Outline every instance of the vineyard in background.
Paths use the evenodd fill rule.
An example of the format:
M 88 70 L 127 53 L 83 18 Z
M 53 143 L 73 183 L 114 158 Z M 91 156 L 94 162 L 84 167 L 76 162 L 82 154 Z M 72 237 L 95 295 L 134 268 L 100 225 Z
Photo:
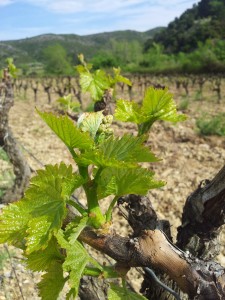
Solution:
M 141 99 L 146 88 L 152 86 L 156 88 L 161 88 L 170 87 L 168 88 L 176 94 L 174 96 L 190 98 L 191 100 L 200 101 L 207 100 L 216 101 L 220 103 L 222 99 L 222 92 L 225 81 L 224 75 L 200 75 L 166 76 L 161 76 L 133 74 L 131 75 L 127 74 L 132 83 L 132 86 L 127 86 L 123 83 L 118 83 L 117 90 L 117 95 L 124 97 L 130 100 L 137 96 Z M 67 77 L 46 77 L 37 78 L 27 77 L 14 79 L 12 83 L 13 85 L 16 97 L 22 100 L 32 100 L 33 98 L 34 103 L 38 103 L 43 97 L 47 97 L 47 103 L 50 104 L 59 98 L 71 94 L 79 102 L 81 106 L 85 104 L 82 100 L 81 91 L 79 84 L 78 77 L 65 76 Z
M 210 135 L 225 136 L 225 111 L 224 107 L 225 87 L 225 78 L 220 75 L 206 75 L 168 76 L 160 76 L 133 74 L 126 75 L 132 82 L 131 86 L 121 83 L 117 83 L 116 90 L 116 99 L 121 99 L 133 100 L 141 102 L 144 96 L 144 91 L 150 86 L 163 89 L 167 87 L 173 94 L 179 110 L 188 114 L 194 114 L 194 124 L 196 133 L 205 136 Z M 89 100 L 88 95 L 82 94 L 78 77 L 67 76 L 65 77 L 49 77 L 43 78 L 21 77 L 12 79 L 12 83 L 14 91 L 15 100 L 29 103 L 33 107 L 40 107 L 48 105 L 48 109 L 60 114 L 67 114 L 73 119 L 77 119 L 79 114 L 85 111 L 93 111 L 93 103 Z M 1 176 L 1 189 L 5 189 L 6 185 L 12 184 L 14 176 L 11 167 L 4 167 L 5 172 Z M 0 159 L 5 166 L 8 160 L 5 156 L 4 152 L 0 152 Z M 111 102 L 109 107 L 113 112 L 115 103 Z M 216 104 L 219 110 L 214 110 Z
M 168 88 L 174 94 L 174 98 L 179 102 L 179 106 L 181 110 L 188 109 L 188 105 L 193 101 L 198 101 L 203 102 L 202 111 L 207 111 L 207 102 L 223 103 L 225 80 L 224 76 L 220 75 L 186 75 L 180 76 L 161 76 L 133 74 L 127 75 L 133 85 L 129 86 L 124 83 L 118 83 L 116 89 L 116 97 L 131 100 L 135 99 L 141 101 L 143 98 L 145 89 L 151 86 L 157 88 Z M 62 109 L 64 105 L 59 99 L 69 95 L 71 95 L 71 103 L 79 105 L 72 105 L 74 111 L 79 111 L 92 110 L 90 101 L 81 92 L 78 77 L 65 76 L 67 77 L 61 77 L 31 78 L 27 77 L 14 79 L 12 84 L 16 98 L 25 101 L 30 101 L 37 105 L 41 102 L 45 102 L 54 106 L 61 104 Z

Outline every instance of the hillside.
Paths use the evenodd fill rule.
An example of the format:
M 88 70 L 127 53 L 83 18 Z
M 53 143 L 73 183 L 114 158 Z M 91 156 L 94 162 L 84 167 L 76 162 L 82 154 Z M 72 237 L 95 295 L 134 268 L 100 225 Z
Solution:
M 24 39 L 0 42 L 0 68 L 3 67 L 6 57 L 13 57 L 16 65 L 24 76 L 31 75 L 74 75 L 74 66 L 78 64 L 77 54 L 83 53 L 87 61 L 93 64 L 94 69 L 105 68 L 110 68 L 114 66 L 120 66 L 124 72 L 155 73 L 225 73 L 225 0 L 201 0 L 191 8 L 187 9 L 181 16 L 173 21 L 166 27 L 159 27 L 143 32 L 131 30 L 107 32 L 83 36 L 72 34 L 46 34 Z
M 135 41 L 143 45 L 144 42 L 149 39 L 152 39 L 155 34 L 161 30 L 161 27 L 150 30 L 145 32 L 141 32 L 128 30 L 124 31 L 106 32 L 102 33 L 83 36 L 72 34 L 47 34 L 19 40 L 5 41 L 0 42 L 0 64 L 4 62 L 7 57 L 13 57 L 17 65 L 20 65 L 24 63 L 39 62 L 43 62 L 43 49 L 51 45 L 59 44 L 64 47 L 68 55 L 74 59 L 77 57 L 77 54 L 82 53 L 89 59 L 95 55 L 99 50 L 107 51 L 110 47 L 110 43 L 114 41 L 121 42 L 130 42 Z
M 196 4 L 191 8 L 187 10 L 178 18 L 177 18 L 159 33 L 155 35 L 153 39 L 149 39 L 145 44 L 145 51 L 152 47 L 153 42 L 163 45 L 166 53 L 190 52 L 194 50 L 198 47 L 199 43 L 205 43 L 207 39 L 216 40 L 225 40 L 225 0 L 202 0 L 197 4 Z

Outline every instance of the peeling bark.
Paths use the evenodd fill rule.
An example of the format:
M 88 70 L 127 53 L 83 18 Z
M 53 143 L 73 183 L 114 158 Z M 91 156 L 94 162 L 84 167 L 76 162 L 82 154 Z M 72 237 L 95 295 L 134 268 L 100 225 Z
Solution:
M 169 241 L 165 236 L 161 230 L 145 230 L 138 238 L 132 239 L 111 234 L 105 235 L 106 234 L 97 233 L 89 227 L 81 233 L 79 239 L 96 249 L 108 255 L 117 261 L 127 265 L 129 267 L 148 267 L 159 270 L 165 273 L 176 282 L 181 290 L 189 295 L 190 299 L 198 299 L 211 300 L 224 299 L 225 291 L 224 282 L 225 284 L 225 270 L 218 264 L 214 262 L 209 262 L 201 261 L 192 257 L 174 246 Z
M 207 180 L 202 184 L 188 197 L 183 211 L 182 224 L 178 229 L 177 246 L 184 250 L 188 250 L 197 257 L 206 260 L 213 259 L 220 253 L 220 246 L 219 239 L 220 227 L 224 224 L 225 216 L 225 165 L 211 181 Z
M 193 256 L 188 252 L 184 252 L 171 242 L 171 241 L 159 227 L 162 227 L 162 223 L 156 216 L 147 197 L 142 197 L 135 195 L 131 195 L 133 204 L 126 199 L 128 215 L 128 221 L 134 229 L 135 234 L 132 238 L 122 237 L 113 233 L 106 233 L 100 230 L 94 230 L 91 228 L 84 229 L 79 238 L 83 242 L 88 244 L 97 250 L 108 255 L 118 262 L 129 269 L 131 267 L 148 267 L 161 273 L 174 282 L 176 286 L 188 295 L 189 299 L 212 300 L 225 299 L 225 269 L 217 263 L 213 261 L 205 261 Z M 139 215 L 135 219 L 134 214 L 135 210 L 139 211 Z M 160 299 L 168 299 L 168 295 L 162 298 L 160 294 Z M 149 227 L 146 231 L 142 229 L 147 225 Z M 156 299 L 152 293 L 150 299 Z
M 29 182 L 30 176 L 30 169 L 21 151 L 18 146 L 16 141 L 9 127 L 8 122 L 8 114 L 10 109 L 14 103 L 14 98 L 12 85 L 9 76 L 7 75 L 7 71 L 5 71 L 5 76 L 3 81 L 0 86 L 0 145 L 7 154 L 11 163 L 13 166 L 14 173 L 16 178 L 15 179 L 13 187 L 7 190 L 4 194 L 0 200 L 5 203 L 13 202 L 20 199 L 23 195 L 23 193 Z
M 81 280 L 79 290 L 79 296 L 80 300 L 103 300 L 107 299 L 107 295 L 108 285 L 103 279 L 96 278 L 88 276 L 84 276 Z

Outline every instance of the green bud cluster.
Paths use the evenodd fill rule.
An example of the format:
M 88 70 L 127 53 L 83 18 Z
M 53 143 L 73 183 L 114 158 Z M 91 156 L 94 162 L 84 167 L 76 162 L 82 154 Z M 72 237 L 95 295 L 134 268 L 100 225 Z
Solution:
M 109 135 L 113 133 L 113 128 L 112 130 L 111 125 L 113 120 L 113 116 L 112 115 L 108 115 L 104 117 L 101 124 L 100 125 L 97 132 L 101 134 L 102 133 L 107 134 L 105 135 Z
M 103 118 L 102 122 L 103 124 L 107 124 L 111 125 L 113 121 L 113 115 L 107 115 Z
M 97 132 L 97 139 L 98 143 L 100 143 L 113 134 L 113 128 L 111 127 L 113 120 L 113 115 L 106 115 L 108 116 L 104 116 L 100 125 Z
M 113 133 L 113 129 L 111 128 L 108 127 L 110 126 L 103 124 L 102 124 L 99 126 L 98 133 L 106 133 L 104 134 L 109 133 L 111 133 L 109 134 Z

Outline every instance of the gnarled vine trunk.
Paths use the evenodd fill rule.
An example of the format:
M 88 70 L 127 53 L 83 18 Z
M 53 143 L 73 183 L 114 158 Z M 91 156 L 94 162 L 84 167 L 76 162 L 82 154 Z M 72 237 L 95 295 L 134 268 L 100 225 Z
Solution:
M 158 220 L 157 216 L 148 198 L 136 195 L 129 195 L 120 199 L 120 203 L 125 204 L 125 212 L 129 223 L 133 229 L 133 237 L 122 237 L 114 233 L 97 232 L 91 228 L 85 228 L 78 239 L 90 245 L 94 248 L 112 257 L 117 263 L 117 268 L 128 269 L 131 267 L 151 268 L 169 285 L 181 295 L 181 299 L 210 300 L 225 299 L 225 268 L 213 260 L 218 253 L 218 244 L 217 239 L 220 226 L 224 224 L 225 186 L 225 165 L 212 181 L 206 183 L 203 187 L 201 186 L 187 198 L 183 213 L 182 224 L 179 228 L 177 245 L 172 243 L 170 236 L 168 221 Z M 157 300 L 166 299 L 174 299 L 171 295 L 163 289 L 154 281 L 146 273 L 141 292 L 148 298 Z
M 13 170 L 15 175 L 15 180 L 13 186 L 6 191 L 0 200 L 3 203 L 9 203 L 20 199 L 23 195 L 24 191 L 27 186 L 29 182 L 30 176 L 30 169 L 16 141 L 9 126 L 8 121 L 9 116 L 8 116 L 10 108 L 14 105 L 14 98 L 12 85 L 9 77 L 5 69 L 4 78 L 0 85 L 0 145 L 8 156 L 10 161 L 13 166 Z

